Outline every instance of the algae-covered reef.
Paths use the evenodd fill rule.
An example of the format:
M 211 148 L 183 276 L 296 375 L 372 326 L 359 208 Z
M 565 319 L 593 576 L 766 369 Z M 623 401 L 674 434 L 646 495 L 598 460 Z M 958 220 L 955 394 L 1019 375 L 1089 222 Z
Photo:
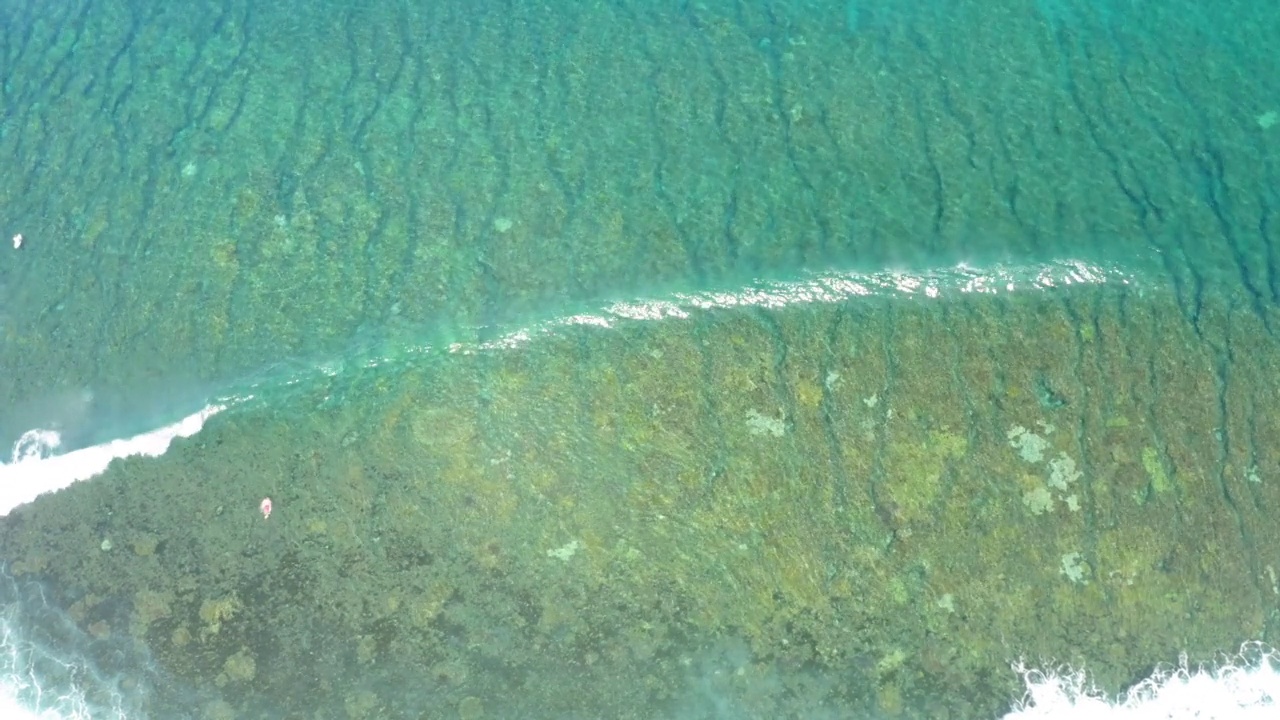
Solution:
M 1020 686 L 1009 664 L 1021 658 L 1082 662 L 1111 690 L 1184 651 L 1201 658 L 1275 631 L 1277 490 L 1273 369 L 1274 351 L 1244 317 L 1222 310 L 1223 335 L 1207 337 L 1150 298 L 1119 311 L 1111 295 L 1076 290 L 1034 299 L 973 298 L 941 305 L 866 302 L 768 311 L 707 311 L 679 320 L 569 330 L 502 351 L 444 355 L 317 385 L 273 408 L 230 411 L 160 461 L 121 461 L 105 475 L 20 510 L 0 524 L 0 547 L 10 573 L 47 580 L 86 634 L 145 643 L 173 683 L 155 702 L 179 702 L 179 686 L 211 687 L 206 714 L 309 708 L 327 717 L 412 717 L 443 707 L 474 717 L 652 716 L 655 709 L 696 715 L 717 703 L 747 717 L 797 716 L 823 708 L 915 717 L 945 705 L 960 717 L 996 714 Z M 276 501 L 269 521 L 256 511 L 265 494 Z

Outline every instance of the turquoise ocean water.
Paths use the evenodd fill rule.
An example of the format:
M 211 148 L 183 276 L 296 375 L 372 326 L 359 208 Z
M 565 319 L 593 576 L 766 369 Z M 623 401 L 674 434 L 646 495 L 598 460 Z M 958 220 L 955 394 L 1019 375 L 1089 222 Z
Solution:
M 41 674 L 92 677 L 91 703 L 153 718 L 999 718 L 1025 690 L 1016 665 L 1085 667 L 1102 692 L 1119 693 L 1163 664 L 1209 662 L 1251 640 L 1273 645 L 1280 620 L 1280 384 L 1280 74 L 1275 56 L 1280 10 L 1252 1 L 955 0 L 313 2 L 225 0 L 0 0 L 0 442 L 11 448 L 31 429 L 57 429 L 65 453 L 148 432 L 210 407 L 223 408 L 161 457 L 134 457 L 0 517 L 0 593 L 8 636 L 83 665 L 31 660 Z

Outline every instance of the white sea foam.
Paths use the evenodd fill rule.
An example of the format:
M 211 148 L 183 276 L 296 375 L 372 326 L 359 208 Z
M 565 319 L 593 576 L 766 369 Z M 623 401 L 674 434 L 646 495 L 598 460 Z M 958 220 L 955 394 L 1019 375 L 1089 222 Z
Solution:
M 211 405 L 172 424 L 128 438 L 120 439 L 62 454 L 55 454 L 62 440 L 57 430 L 33 429 L 23 434 L 12 449 L 10 463 L 0 463 L 0 517 L 46 493 L 62 489 L 78 481 L 89 479 L 102 473 L 114 459 L 138 455 L 155 457 L 164 454 L 174 438 L 194 436 L 210 417 L 226 408 L 222 405 Z
M 1183 659 L 1177 666 L 1159 669 L 1119 697 L 1110 697 L 1096 689 L 1085 671 L 1072 669 L 1041 670 L 1019 666 L 1015 667 L 1026 683 L 1026 694 L 1002 720 L 1270 720 L 1280 716 L 1280 672 L 1275 651 L 1250 642 L 1237 655 L 1203 667 L 1192 667 Z

